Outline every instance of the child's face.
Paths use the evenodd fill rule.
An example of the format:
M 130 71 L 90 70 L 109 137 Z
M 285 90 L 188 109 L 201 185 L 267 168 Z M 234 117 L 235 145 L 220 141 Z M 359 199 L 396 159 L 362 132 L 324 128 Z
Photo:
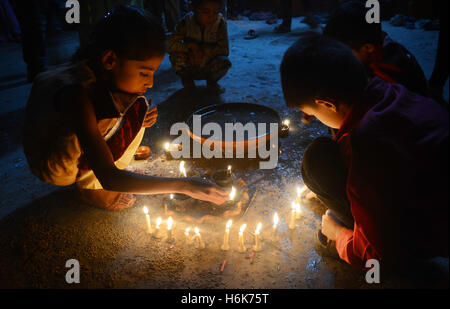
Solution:
M 198 23 L 203 26 L 206 27 L 211 26 L 217 20 L 220 10 L 219 3 L 210 1 L 205 1 L 200 5 L 196 8 L 194 10 L 195 17 Z
M 301 107 L 300 109 L 304 114 L 305 118 L 311 117 L 315 117 L 320 121 L 327 126 L 331 128 L 339 129 L 343 123 L 349 109 L 347 106 L 343 105 L 336 106 L 335 104 L 327 101 L 321 100 L 315 100 L 314 104 L 310 106 L 306 105 Z
M 119 59 L 112 51 L 109 56 L 104 57 L 103 64 L 105 69 L 111 72 L 112 76 L 112 80 L 117 89 L 129 93 L 143 95 L 147 90 L 153 86 L 153 77 L 155 72 L 159 67 L 164 57 L 165 56 L 154 56 L 147 60 L 143 61 L 123 59 Z

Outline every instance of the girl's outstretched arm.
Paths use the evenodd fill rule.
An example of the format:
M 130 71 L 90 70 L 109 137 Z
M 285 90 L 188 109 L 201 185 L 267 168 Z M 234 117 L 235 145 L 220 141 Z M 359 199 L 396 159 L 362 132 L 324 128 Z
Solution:
M 105 190 L 138 194 L 156 194 L 179 193 L 188 195 L 194 198 L 211 202 L 219 205 L 225 202 L 228 198 L 228 193 L 220 188 L 201 179 L 188 178 L 184 179 L 157 177 L 142 175 L 119 169 L 115 166 L 113 157 L 109 148 L 106 142 L 98 129 L 97 120 L 93 105 L 85 89 L 73 89 L 67 97 L 69 106 L 72 110 L 73 120 L 73 124 L 82 149 L 91 168 Z

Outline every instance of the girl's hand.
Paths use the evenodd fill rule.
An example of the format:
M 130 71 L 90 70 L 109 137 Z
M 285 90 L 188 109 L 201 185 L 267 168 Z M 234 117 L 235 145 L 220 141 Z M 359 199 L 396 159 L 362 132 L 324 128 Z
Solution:
M 200 178 L 190 178 L 187 182 L 188 185 L 186 191 L 183 193 L 195 199 L 211 202 L 215 204 L 220 205 L 226 202 L 229 198 L 229 193 L 217 186 L 211 183 Z
M 143 127 L 148 128 L 154 125 L 156 122 L 158 115 L 157 107 L 154 107 L 148 111 L 146 115 L 143 123 Z
M 340 232 L 346 228 L 343 226 L 334 219 L 330 210 L 327 210 L 325 214 L 322 217 L 322 233 L 330 240 L 335 241 L 337 238 Z

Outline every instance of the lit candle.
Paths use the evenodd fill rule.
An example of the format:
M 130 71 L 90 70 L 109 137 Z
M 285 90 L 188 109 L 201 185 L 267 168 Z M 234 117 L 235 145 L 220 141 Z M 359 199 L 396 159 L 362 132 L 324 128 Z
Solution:
M 164 145 L 165 150 L 167 153 L 170 152 L 170 143 L 168 142 L 167 141 Z
M 198 248 L 203 249 L 205 248 L 205 245 L 199 232 L 199 231 L 198 227 L 195 227 L 194 232 L 195 230 L 195 235 L 198 241 Z
M 224 241 L 222 247 L 221 245 L 221 249 L 224 251 L 226 251 L 230 250 L 229 242 L 229 238 L 230 228 L 232 224 L 232 220 L 228 220 L 227 225 L 226 223 L 226 228 L 224 236 Z
M 232 174 L 232 169 L 231 171 L 232 168 L 230 164 L 227 169 L 227 176 L 229 176 L 229 178 Z
M 273 224 L 272 239 L 274 242 L 277 238 L 277 226 L 279 222 L 279 218 L 277 213 L 275 213 L 274 215 Z
M 289 132 L 290 122 L 290 121 L 286 119 L 286 120 L 283 121 L 281 125 L 280 137 L 287 137 Z
M 147 232 L 148 234 L 152 234 L 153 232 L 151 224 L 150 216 L 148 212 L 148 208 L 145 206 L 144 205 L 143 210 L 146 216 L 147 228 Z
M 229 199 L 231 200 L 235 200 L 234 199 L 236 195 L 236 191 L 235 187 L 232 187 L 231 191 L 229 195 Z
M 183 161 L 181 161 L 179 165 L 180 173 L 182 177 L 187 177 L 187 175 L 185 167 L 185 162 Z
M 156 225 L 155 230 L 153 236 L 153 237 L 157 238 L 161 238 L 159 231 L 160 231 L 160 226 L 162 222 L 162 218 L 160 217 L 158 217 L 156 221 Z
M 300 203 L 295 203 L 296 205 L 296 219 L 300 219 L 303 213 Z
M 187 245 L 191 244 L 190 233 L 191 227 L 190 229 L 189 227 L 185 229 L 185 234 L 184 232 L 185 236 L 186 244 L 189 244 Z
M 292 202 L 291 211 L 289 226 L 288 226 L 291 230 L 295 229 L 296 210 L 296 203 L 294 202 Z
M 262 250 L 261 249 L 261 248 L 259 240 L 260 232 L 262 225 L 262 223 L 258 223 L 258 224 L 255 231 L 254 236 L 255 234 L 255 244 L 253 248 L 253 250 L 257 252 Z
M 173 242 L 172 235 L 172 231 L 173 221 L 172 217 L 169 217 L 167 223 L 167 241 L 171 242 L 172 240 Z
M 239 234 L 239 249 L 238 251 L 242 253 L 246 252 L 247 247 L 246 249 L 244 242 L 244 236 L 243 234 L 246 228 L 247 224 L 243 224 L 240 228 Z

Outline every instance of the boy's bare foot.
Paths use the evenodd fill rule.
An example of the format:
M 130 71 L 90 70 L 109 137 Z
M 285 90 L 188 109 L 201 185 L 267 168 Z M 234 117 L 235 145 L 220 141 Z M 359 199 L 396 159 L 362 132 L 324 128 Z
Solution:
M 110 191 L 104 190 L 99 190 L 79 189 L 79 200 L 84 203 L 93 206 L 110 210 L 121 210 L 131 208 L 134 204 L 136 202 L 136 198 L 131 194 Z

